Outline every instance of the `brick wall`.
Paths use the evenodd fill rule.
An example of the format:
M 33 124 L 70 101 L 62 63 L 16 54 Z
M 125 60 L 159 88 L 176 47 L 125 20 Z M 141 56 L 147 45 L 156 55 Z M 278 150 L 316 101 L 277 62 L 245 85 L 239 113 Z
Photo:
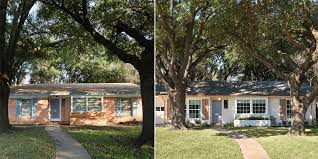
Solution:
M 280 120 L 286 120 L 286 99 L 280 99 Z
M 207 99 L 202 99 L 202 109 L 203 113 L 202 111 L 203 116 L 202 119 L 205 120 L 209 120 L 209 100 Z
M 37 98 L 36 103 L 36 116 L 34 117 L 29 117 L 31 116 L 25 117 L 27 116 L 17 117 L 16 114 L 16 99 L 14 98 L 10 98 L 9 101 L 8 114 L 9 112 L 9 120 L 11 124 L 47 124 L 49 121 L 49 115 L 48 102 L 48 98 Z
M 137 116 L 131 117 L 133 116 L 121 117 L 117 116 L 116 111 L 116 97 L 104 97 L 104 103 L 103 108 L 104 108 L 103 112 L 71 112 L 70 115 L 70 124 L 73 125 L 106 125 L 112 123 L 126 122 L 134 120 L 141 121 L 142 121 L 142 111 L 141 99 L 137 97 L 137 102 L 138 106 L 137 111 Z

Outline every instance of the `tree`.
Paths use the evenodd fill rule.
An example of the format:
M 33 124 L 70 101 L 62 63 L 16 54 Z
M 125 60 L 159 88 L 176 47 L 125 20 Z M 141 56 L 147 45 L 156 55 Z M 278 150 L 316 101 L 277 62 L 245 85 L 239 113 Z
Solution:
M 33 59 L 27 62 L 30 67 L 28 71 L 30 72 L 30 83 L 110 83 L 115 82 L 119 83 L 130 82 L 139 82 L 139 79 L 130 78 L 135 75 L 136 71 L 129 68 L 122 62 L 115 57 L 107 57 L 104 48 L 95 48 L 92 46 L 83 49 L 80 44 L 74 45 L 68 42 L 62 47 L 56 47 L 47 51 L 45 56 L 44 54 L 42 58 Z
M 279 79 L 288 81 L 292 105 L 292 117 L 291 128 L 288 133 L 291 135 L 304 135 L 304 116 L 309 106 L 318 94 L 318 87 L 317 83 L 304 97 L 300 97 L 300 88 L 302 84 L 312 77 L 309 73 L 317 62 L 318 58 L 318 7 L 317 2 L 313 1 L 234 1 L 230 2 L 216 2 L 215 6 L 216 12 L 219 12 L 219 18 L 223 20 L 217 25 L 223 28 L 223 34 L 228 35 L 243 53 L 257 60 L 271 70 Z
M 84 34 L 89 34 L 94 41 L 108 49 L 110 54 L 116 56 L 123 62 L 132 64 L 138 72 L 140 76 L 141 93 L 143 109 L 143 126 L 141 135 L 138 140 L 137 144 L 149 143 L 154 145 L 154 100 L 153 96 L 154 88 L 154 69 L 152 69 L 154 64 L 154 50 L 153 27 L 153 3 L 150 1 L 98 1 L 78 0 L 74 1 L 54 0 L 42 0 L 43 4 L 50 8 L 52 14 L 55 10 L 55 14 L 59 17 L 66 17 L 63 15 L 67 15 L 68 20 L 72 20 L 76 21 L 80 28 L 84 30 Z
M 216 42 L 221 40 L 214 37 L 212 33 L 208 33 L 208 29 L 204 26 L 214 18 L 213 14 L 213 10 L 209 9 L 209 3 L 204 1 L 156 1 L 157 20 L 156 31 L 157 52 L 156 74 L 160 82 L 161 80 L 168 91 L 168 96 L 172 106 L 172 123 L 175 128 L 180 129 L 186 129 L 187 127 L 185 120 L 185 92 L 187 83 L 189 76 L 189 71 L 205 58 L 209 57 L 214 51 L 224 47 L 223 45 Z
M 12 1 L 8 2 L 8 0 L 1 0 L 0 3 L 0 132 L 7 131 L 10 127 L 8 116 L 8 103 L 10 88 L 10 86 L 15 75 L 16 70 L 14 65 L 17 46 L 23 26 L 27 18 L 31 8 L 32 8 L 36 1 L 37 0 L 30 0 Z M 8 19 L 10 15 L 10 20 Z

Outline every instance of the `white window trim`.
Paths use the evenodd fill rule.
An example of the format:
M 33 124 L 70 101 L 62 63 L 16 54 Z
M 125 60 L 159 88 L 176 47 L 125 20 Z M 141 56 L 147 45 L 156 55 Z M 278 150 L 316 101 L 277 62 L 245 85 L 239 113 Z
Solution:
M 103 112 L 105 111 L 104 104 L 104 96 L 71 96 L 71 112 L 74 113 L 90 112 L 95 112 L 93 111 L 88 111 L 88 98 L 101 98 L 101 102 L 102 110 L 97 112 Z M 86 98 L 86 107 L 85 105 L 86 110 L 84 111 L 73 111 L 73 98 Z
M 237 97 L 239 98 L 235 98 L 235 114 L 242 115 L 268 115 L 268 109 L 269 105 L 268 98 L 256 97 Z M 237 113 L 237 101 L 239 100 L 249 100 L 250 102 L 250 113 Z M 253 100 L 265 100 L 265 113 L 253 113 Z
M 202 99 L 204 98 L 187 98 L 186 101 L 186 120 L 194 121 L 195 120 L 201 120 L 202 122 L 202 114 L 203 116 L 202 111 Z M 201 105 L 199 111 L 200 109 L 200 118 L 189 118 L 189 101 L 191 100 L 200 100 Z

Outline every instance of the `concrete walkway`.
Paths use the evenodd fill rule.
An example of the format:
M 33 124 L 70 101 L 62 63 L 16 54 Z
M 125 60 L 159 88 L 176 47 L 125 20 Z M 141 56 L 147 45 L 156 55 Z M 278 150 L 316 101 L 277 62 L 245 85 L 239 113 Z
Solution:
M 79 142 L 74 139 L 68 134 L 62 131 L 58 124 L 53 126 L 47 126 L 45 129 L 54 140 L 56 144 L 57 150 L 56 155 L 56 159 L 89 159 L 91 158 L 87 151 L 82 146 Z
M 269 155 L 267 153 L 260 144 L 255 141 L 255 140 L 251 138 L 247 138 L 247 137 L 237 132 L 228 130 L 220 129 L 218 130 L 228 135 L 234 139 L 239 145 L 244 159 L 270 159 Z

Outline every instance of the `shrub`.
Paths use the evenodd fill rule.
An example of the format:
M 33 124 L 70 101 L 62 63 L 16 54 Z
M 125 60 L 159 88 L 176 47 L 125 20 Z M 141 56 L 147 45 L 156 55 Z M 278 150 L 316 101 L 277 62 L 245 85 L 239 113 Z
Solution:
M 202 123 L 202 121 L 200 120 L 196 120 L 194 121 L 196 125 L 201 125 Z
M 224 126 L 222 127 L 227 128 L 233 128 L 234 127 L 234 123 L 232 122 L 231 122 L 224 124 Z
M 291 126 L 291 122 L 286 120 L 283 120 L 282 122 L 282 126 L 285 127 L 290 127 Z
M 205 122 L 204 121 L 201 125 L 202 128 L 206 128 L 210 127 L 210 124 L 209 124 Z
M 238 117 L 237 120 L 269 120 L 269 117 L 255 116 L 252 116 L 248 117 Z
M 271 124 L 271 126 L 277 126 L 276 119 L 274 116 L 270 116 Z

